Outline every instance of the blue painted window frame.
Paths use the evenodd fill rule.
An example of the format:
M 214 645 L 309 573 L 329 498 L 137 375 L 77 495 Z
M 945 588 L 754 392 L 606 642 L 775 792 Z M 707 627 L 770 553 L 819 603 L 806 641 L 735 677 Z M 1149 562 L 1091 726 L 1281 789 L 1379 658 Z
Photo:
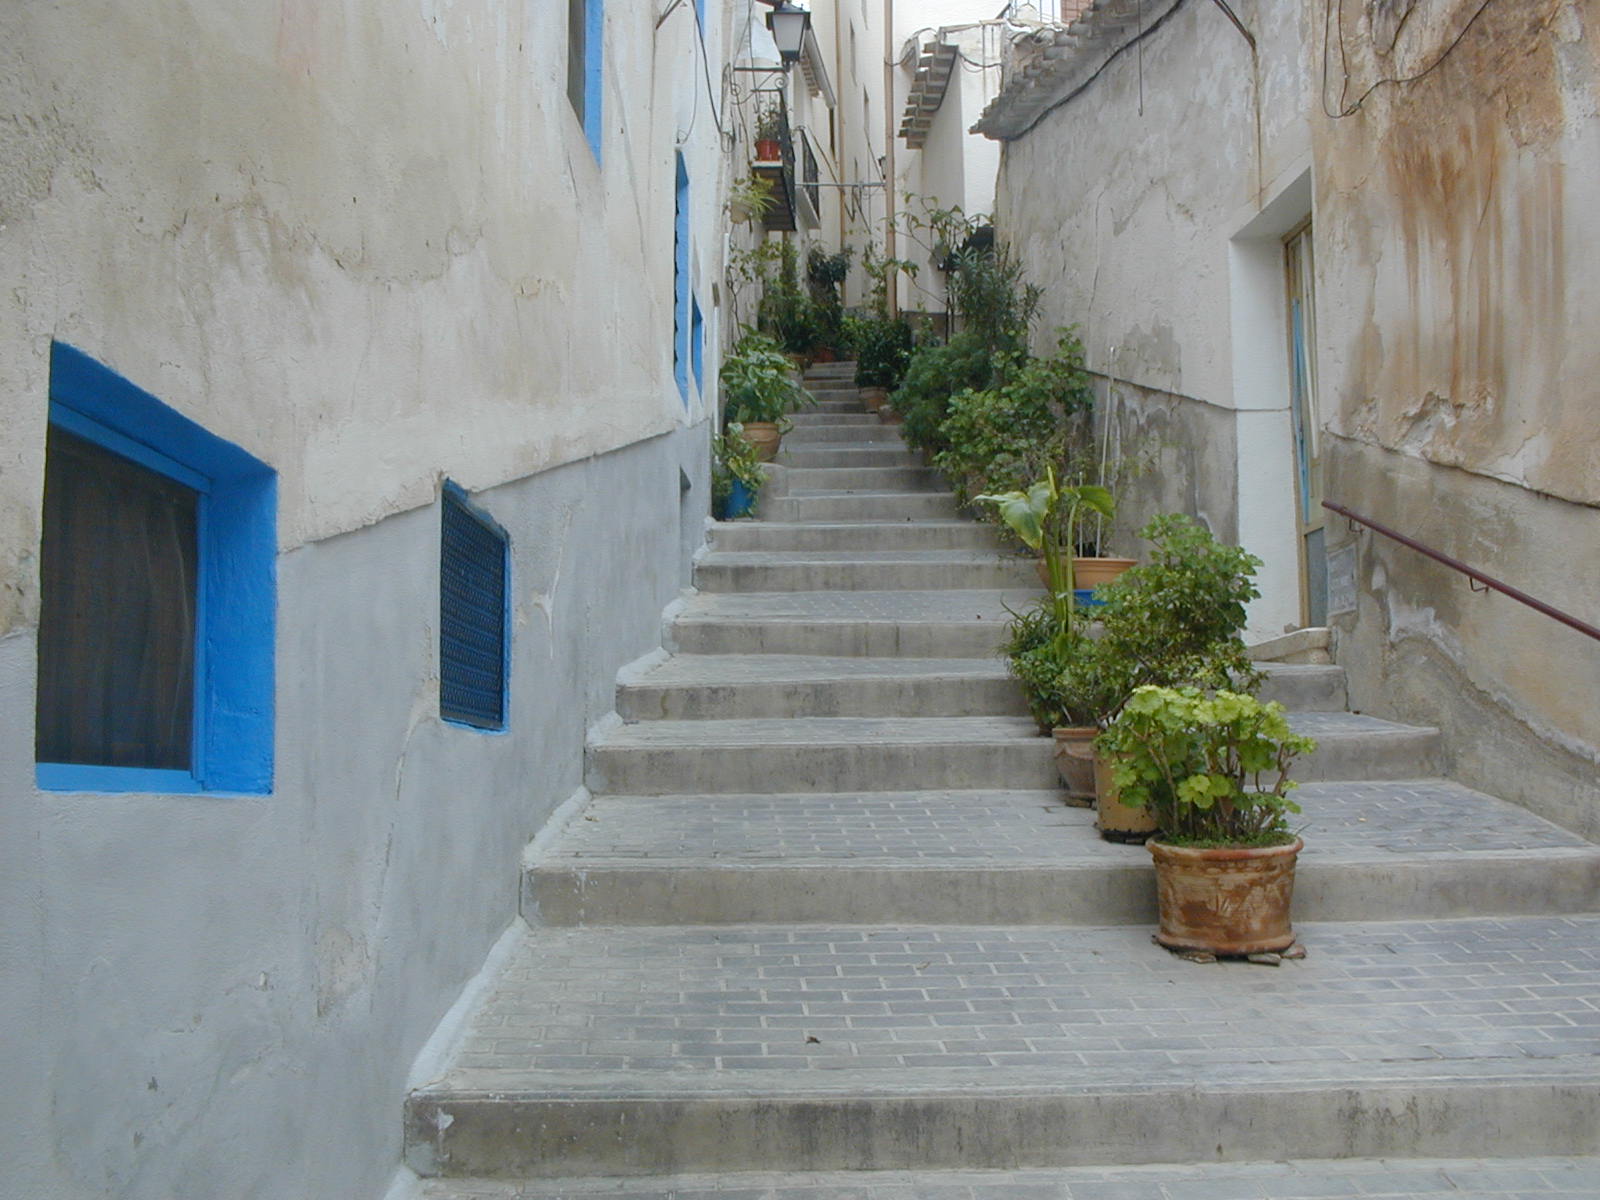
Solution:
M 692 371 L 697 391 L 703 396 L 704 392 L 704 321 L 702 311 L 697 298 L 691 297 L 691 357 Z
M 687 408 L 689 399 L 691 323 L 690 254 L 690 187 L 686 164 L 682 154 L 675 154 L 673 296 L 673 358 L 674 376 L 683 405 Z
M 50 791 L 270 794 L 274 775 L 277 475 L 273 469 L 238 446 L 215 435 L 76 348 L 56 341 L 50 350 L 49 419 L 52 424 L 199 492 L 194 721 L 190 771 L 36 762 L 37 786 Z
M 498 722 L 480 722 L 446 714 L 443 699 L 444 654 L 442 641 L 446 622 L 444 607 L 446 600 L 442 574 L 440 584 L 441 687 L 440 710 L 441 720 L 450 725 L 484 734 L 505 734 L 510 726 L 510 687 L 512 636 L 511 604 L 512 586 L 512 559 L 509 534 L 488 512 L 472 501 L 466 490 L 453 481 L 446 479 L 441 492 L 441 553 L 443 546 L 443 525 L 446 505 L 455 504 L 469 517 L 495 535 L 500 544 L 502 555 L 502 594 L 501 598 L 502 640 L 502 656 L 500 686 L 500 716 Z
M 602 161 L 603 131 L 602 121 L 604 0 L 582 0 L 584 12 L 583 49 L 584 54 L 583 109 L 580 115 L 584 136 L 597 162 Z

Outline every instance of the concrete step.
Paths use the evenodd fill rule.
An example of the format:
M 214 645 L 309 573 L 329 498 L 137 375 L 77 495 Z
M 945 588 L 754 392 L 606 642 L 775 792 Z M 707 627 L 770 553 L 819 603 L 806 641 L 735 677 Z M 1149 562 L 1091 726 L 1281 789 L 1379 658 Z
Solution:
M 512 950 L 441 1076 L 406 1099 L 405 1160 L 423 1176 L 520 1178 L 714 1171 L 955 1170 L 1395 1156 L 1568 1155 L 1600 1154 L 1600 1023 L 1593 1022 L 1600 916 L 1299 924 L 1308 956 L 1273 969 L 1240 963 L 1194 965 L 1152 944 L 1145 928 L 801 925 L 531 929 Z
M 806 445 L 828 443 L 844 443 L 880 447 L 887 446 L 904 448 L 905 444 L 895 428 L 880 423 L 876 426 L 865 424 L 841 424 L 817 422 L 797 425 L 784 439 L 785 444 L 795 444 Z
M 625 721 L 849 716 L 853 717 L 1027 715 L 1021 691 L 1000 660 L 991 658 L 931 659 L 728 654 L 675 656 L 618 689 L 617 710 Z
M 917 492 L 943 492 L 945 485 L 938 473 L 927 467 L 790 468 L 789 495 L 793 496 L 835 492 L 873 493 L 886 492 L 912 493 Z
M 588 748 L 587 784 L 594 793 L 634 794 L 877 791 L 930 788 L 1050 788 L 1058 783 L 1049 740 L 1038 735 L 1030 719 L 1019 717 L 924 717 L 794 718 L 782 717 L 714 720 L 655 720 L 615 727 Z M 1417 779 L 1437 775 L 1438 732 L 1345 713 L 1291 713 L 1291 725 L 1318 738 L 1318 750 L 1297 762 L 1294 775 L 1300 781 Z
M 525 864 L 522 913 L 531 923 L 554 925 L 746 924 L 791 921 L 809 922 L 1040 925 L 1154 924 L 1154 874 L 1146 848 L 1108 843 L 1093 829 L 1093 812 L 1063 805 L 1056 790 L 597 796 L 551 847 Z M 1600 848 L 1513 805 L 1444 780 L 1395 782 L 1307 784 L 1297 791 L 1306 846 L 1299 859 L 1294 902 L 1297 921 L 1351 921 L 1600 912 Z
M 946 659 L 717 654 L 679 654 L 618 688 L 617 711 L 626 721 L 665 719 L 733 719 L 753 717 L 1027 715 L 1022 691 L 999 658 L 960 658 Z M 1260 691 L 1262 699 L 1276 699 L 1293 707 L 1299 679 L 1269 673 Z M 1321 701 L 1325 692 L 1318 690 L 1311 699 Z
M 772 497 L 763 500 L 762 508 L 765 520 L 783 523 L 828 523 L 851 522 L 881 523 L 891 521 L 947 521 L 957 516 L 958 510 L 953 494 L 943 491 L 912 493 L 893 491 L 862 489 L 821 492 L 812 491 L 807 494 Z
M 683 654 L 762 654 L 936 658 L 991 658 L 1005 639 L 1009 614 L 1034 602 L 1040 593 L 1036 589 L 1008 591 L 951 590 L 922 592 L 797 592 L 695 595 L 689 598 L 668 627 L 668 648 Z
M 1058 781 L 1049 740 L 1039 737 L 1028 718 L 961 717 L 957 718 L 758 718 L 727 720 L 648 721 L 613 728 L 588 747 L 586 780 L 591 792 L 646 795 L 690 793 L 872 791 L 931 788 L 1050 788 Z
M 859 410 L 859 405 L 854 409 L 839 407 L 824 407 L 820 401 L 817 408 L 803 410 L 793 414 L 790 419 L 796 428 L 815 426 L 871 428 L 882 426 L 876 415 Z
M 714 551 L 703 556 L 694 567 L 694 583 L 705 592 L 753 592 L 847 590 L 1022 589 L 1037 587 L 1037 574 L 1032 561 L 1002 556 L 992 550 L 821 550 L 811 551 L 736 552 Z
M 862 406 L 858 399 L 839 393 L 827 392 L 814 396 L 816 403 L 801 412 L 792 414 L 791 419 L 807 416 L 820 416 L 825 415 L 842 416 L 865 415 L 878 419 L 872 414 L 864 414 Z
M 1290 713 L 1292 727 L 1317 739 L 1317 751 L 1294 764 L 1293 777 L 1301 781 L 1415 779 L 1443 774 L 1443 743 L 1438 729 L 1400 724 L 1360 714 L 1324 711 Z
M 788 550 L 993 549 L 1000 543 L 993 527 L 969 521 L 927 521 L 825 523 L 760 521 L 717 524 L 712 535 L 712 545 L 719 550 L 746 552 Z
M 1266 663 L 1258 663 L 1266 678 L 1258 693 L 1263 700 L 1275 700 L 1292 711 L 1345 711 L 1348 706 L 1345 669 L 1337 666 Z
M 853 380 L 856 369 L 856 362 L 852 361 L 837 361 L 829 363 L 814 363 L 804 372 L 804 378 L 821 380 L 828 379 L 845 378 Z
M 784 444 L 777 460 L 782 465 L 800 468 L 848 468 L 853 470 L 863 467 L 922 467 L 920 458 L 903 448 L 887 444 L 862 446 L 852 445 L 809 445 L 803 442 L 796 445 Z
M 1424 1200 L 1471 1197 L 1481 1200 L 1591 1200 L 1600 1195 L 1600 1157 L 1547 1157 L 1306 1160 L 1250 1163 L 1212 1163 L 978 1171 L 931 1171 L 679 1174 L 646 1178 L 594 1177 L 528 1181 L 430 1179 L 422 1183 L 420 1200 L 746 1200 L 1193 1200 L 1197 1198 L 1318 1198 L 1322 1200 L 1371 1200 L 1382 1196 Z

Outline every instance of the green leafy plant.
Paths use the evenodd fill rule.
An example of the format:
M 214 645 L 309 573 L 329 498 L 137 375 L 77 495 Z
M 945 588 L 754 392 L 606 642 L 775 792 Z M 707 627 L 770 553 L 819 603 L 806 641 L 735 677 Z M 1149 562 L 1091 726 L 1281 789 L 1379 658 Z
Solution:
M 1093 398 L 1080 344 L 1070 330 L 1064 330 L 1055 355 L 1028 359 L 1014 365 L 1000 386 L 958 393 L 949 401 L 948 414 L 939 430 L 944 447 L 934 461 L 950 481 L 963 504 L 977 493 L 1020 490 L 1052 468 L 1064 475 L 1070 460 L 1084 449 L 1088 434 L 1076 417 L 1090 410 Z
M 735 180 L 729 188 L 728 199 L 729 214 L 736 220 L 751 219 L 759 221 L 778 204 L 777 198 L 774 194 L 771 180 L 753 173 Z
M 1043 733 L 1059 727 L 1103 726 L 1118 710 L 1131 689 L 1125 663 L 1076 627 L 1065 634 L 1058 632 L 1053 604 L 1046 603 L 1013 617 L 1007 664 L 1012 675 L 1020 682 L 1030 713 Z
M 721 512 L 731 496 L 734 481 L 738 480 L 753 496 L 758 493 L 764 481 L 755 447 L 743 437 L 743 424 L 735 421 L 728 424 L 723 434 L 712 437 L 712 452 L 711 488 L 714 511 Z
M 770 244 L 776 245 L 775 260 L 763 272 L 763 293 L 758 308 L 758 324 L 761 330 L 775 339 L 783 350 L 796 355 L 809 355 L 817 341 L 819 324 L 816 307 L 807 291 L 800 286 L 798 278 L 798 254 L 792 241 L 782 240 Z
M 884 317 L 862 319 L 857 326 L 855 336 L 856 373 L 855 380 L 858 387 L 879 387 L 890 389 L 898 387 L 909 365 L 912 352 L 912 331 L 908 323 L 903 320 Z
M 770 422 L 785 425 L 788 414 L 807 404 L 814 404 L 815 400 L 794 381 L 792 363 L 775 340 L 760 333 L 748 332 L 724 360 L 719 373 L 724 401 L 724 420 L 729 423 Z
M 951 397 L 965 389 L 986 389 L 997 374 L 995 358 L 976 335 L 963 333 L 955 335 L 948 343 L 919 346 L 913 353 L 900 386 L 890 398 L 891 407 L 903 418 L 903 437 L 912 447 L 935 452 L 946 449 L 939 428 L 948 416 Z
M 976 334 L 991 353 L 1023 351 L 1026 346 L 1028 331 L 1037 314 L 1043 295 L 1042 287 L 1024 282 L 1024 265 L 1005 246 L 996 248 L 963 250 L 956 255 L 956 265 L 949 282 L 950 303 L 961 318 L 965 329 Z
M 1286 817 L 1301 810 L 1287 795 L 1295 785 L 1287 774 L 1295 757 L 1315 750 L 1315 741 L 1291 731 L 1282 706 L 1225 689 L 1209 694 L 1196 687 L 1137 687 L 1112 725 L 1096 741 L 1096 749 L 1109 760 L 1122 804 L 1152 809 L 1164 842 L 1201 847 L 1280 845 L 1294 840 Z
M 1138 534 L 1152 543 L 1145 560 L 1099 591 L 1107 603 L 1100 615 L 1108 647 L 1130 662 L 1135 683 L 1171 686 L 1184 683 L 1254 690 L 1260 677 L 1249 660 L 1240 634 L 1246 621 L 1246 603 L 1260 595 L 1253 576 L 1261 561 L 1241 548 L 1220 543 L 1206 528 L 1184 514 L 1166 514 L 1153 519 Z
M 837 355 L 851 352 L 846 331 L 841 289 L 848 273 L 853 251 L 849 245 L 830 255 L 819 246 L 812 246 L 807 259 L 807 278 L 814 321 L 812 351 L 830 351 Z

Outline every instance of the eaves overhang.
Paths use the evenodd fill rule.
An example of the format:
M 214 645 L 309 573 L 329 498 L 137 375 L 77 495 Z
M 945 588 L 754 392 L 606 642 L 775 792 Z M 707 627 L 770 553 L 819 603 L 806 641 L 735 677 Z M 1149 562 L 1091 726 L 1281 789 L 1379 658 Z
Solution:
M 800 63 L 803 77 L 811 95 L 816 96 L 820 95 L 830 110 L 836 106 L 836 99 L 824 64 L 824 60 L 813 30 L 808 25 L 802 45 Z

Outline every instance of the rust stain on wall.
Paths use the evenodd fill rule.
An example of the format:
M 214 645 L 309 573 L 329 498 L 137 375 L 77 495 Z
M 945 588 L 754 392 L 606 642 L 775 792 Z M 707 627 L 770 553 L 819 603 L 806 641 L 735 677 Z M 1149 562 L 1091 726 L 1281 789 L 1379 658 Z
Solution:
M 1345 26 L 1346 41 L 1365 48 L 1351 59 L 1357 97 L 1377 78 L 1396 78 L 1437 65 L 1416 82 L 1379 87 L 1356 113 L 1323 126 L 1321 223 L 1366 261 L 1334 266 L 1349 295 L 1367 267 L 1368 315 L 1355 334 L 1353 373 L 1340 393 L 1342 430 L 1435 461 L 1503 476 L 1525 475 L 1530 485 L 1592 502 L 1600 498 L 1600 485 L 1591 475 L 1598 448 L 1590 404 L 1583 404 L 1572 364 L 1596 350 L 1571 344 L 1569 320 L 1570 275 L 1566 157 L 1574 148 L 1568 124 L 1575 80 L 1562 72 L 1560 31 L 1578 8 L 1600 11 L 1600 0 L 1493 0 L 1469 28 L 1463 23 L 1477 5 L 1441 2 L 1374 6 Z

